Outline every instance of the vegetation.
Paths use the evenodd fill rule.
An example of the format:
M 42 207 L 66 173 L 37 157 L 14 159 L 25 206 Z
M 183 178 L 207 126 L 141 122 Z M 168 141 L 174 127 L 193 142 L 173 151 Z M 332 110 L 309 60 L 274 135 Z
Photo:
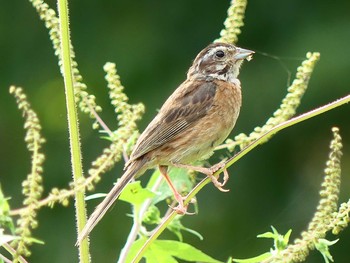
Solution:
M 102 107 L 97 104 L 95 95 L 90 94 L 79 70 L 70 36 L 67 1 L 58 0 L 58 14 L 45 3 L 39 0 L 30 1 L 47 28 L 64 81 L 69 133 L 70 154 L 73 179 L 67 183 L 68 187 L 55 186 L 45 191 L 45 182 L 44 162 L 51 157 L 42 149 L 46 141 L 43 137 L 39 114 L 34 110 L 23 88 L 11 85 L 10 90 L 24 118 L 25 142 L 30 155 L 31 168 L 27 177 L 22 183 L 23 205 L 15 209 L 5 187 L 0 194 L 0 243 L 2 247 L 0 260 L 4 262 L 29 262 L 33 246 L 48 246 L 36 232 L 41 223 L 37 213 L 45 207 L 53 207 L 58 204 L 68 206 L 71 200 L 75 200 L 76 234 L 84 226 L 87 217 L 85 191 L 94 191 L 102 176 L 115 167 L 117 163 L 126 160 L 139 134 L 137 123 L 143 116 L 145 109 L 143 103 L 131 104 L 117 72 L 115 63 L 107 62 L 103 67 L 107 83 L 109 98 L 117 117 L 118 127 L 113 130 L 101 117 Z M 189 216 L 180 216 L 167 207 L 171 199 L 171 192 L 163 183 L 156 170 L 143 188 L 139 180 L 129 185 L 119 199 L 131 205 L 131 215 L 133 223 L 126 241 L 120 254 L 118 262 L 139 262 L 143 256 L 150 262 L 174 262 L 178 259 L 189 261 L 210 262 L 222 262 L 211 257 L 209 252 L 198 249 L 184 238 L 185 231 L 203 239 L 202 234 L 188 227 L 184 219 Z M 340 189 L 342 142 L 339 128 L 333 127 L 329 154 L 320 191 L 319 203 L 306 230 L 290 242 L 291 230 L 282 236 L 273 226 L 272 231 L 258 236 L 273 239 L 274 247 L 259 256 L 243 260 L 229 258 L 228 262 L 299 262 L 305 261 L 311 250 L 318 250 L 326 262 L 333 261 L 329 247 L 335 244 L 339 237 L 328 239 L 326 234 L 330 232 L 337 236 L 349 224 L 350 201 L 338 204 Z M 287 93 L 278 107 L 264 125 L 255 127 L 252 131 L 246 134 L 241 133 L 217 148 L 232 156 L 225 161 L 226 168 L 236 165 L 243 156 L 253 153 L 256 147 L 271 140 L 276 134 L 284 129 L 332 110 L 349 102 L 350 94 L 335 101 L 297 116 L 296 112 L 307 89 L 315 66 L 320 58 L 320 52 L 308 52 L 298 68 L 294 79 L 287 89 Z M 92 128 L 101 131 L 103 139 L 109 143 L 90 164 L 84 162 L 84 142 L 81 137 L 82 129 L 78 120 L 85 118 L 77 114 L 78 110 L 93 119 Z M 225 22 L 219 38 L 213 41 L 236 43 L 243 24 L 247 2 L 243 0 L 231 2 Z M 181 186 L 184 193 L 189 193 L 185 202 L 193 202 L 198 194 L 208 191 L 203 187 L 210 183 L 210 179 L 197 180 L 198 176 L 190 171 L 173 169 L 170 174 L 176 185 Z M 94 256 L 87 239 L 78 249 L 80 262 L 90 262 Z M 158 238 L 166 229 L 175 234 L 175 238 Z M 197 212 L 202 203 L 200 197 L 194 207 Z M 204 220 L 199 213 L 193 220 Z M 88 198 L 93 199 L 102 195 L 96 194 Z M 17 159 L 19 165 L 25 160 Z M 226 259 L 231 255 L 224 252 Z M 343 241 L 341 237 L 335 246 Z M 119 223 L 115 220 L 113 228 Z M 236 233 L 226 232 L 228 236 Z M 349 199 L 349 190 L 345 194 Z M 73 241 L 67 245 L 73 247 Z M 340 110 L 347 111 L 344 106 Z M 270 174 L 276 174 L 271 169 Z M 263 176 L 257 172 L 256 176 Z M 95 245 L 92 237 L 91 242 Z

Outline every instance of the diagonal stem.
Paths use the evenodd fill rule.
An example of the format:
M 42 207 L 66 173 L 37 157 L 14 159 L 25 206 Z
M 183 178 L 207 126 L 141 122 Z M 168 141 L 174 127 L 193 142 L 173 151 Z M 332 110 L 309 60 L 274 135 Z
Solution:
M 261 144 L 265 142 L 270 137 L 282 130 L 289 127 L 306 120 L 326 112 L 350 102 L 350 93 L 349 95 L 330 103 L 310 111 L 277 125 L 270 130 L 264 134 L 259 138 L 251 143 L 235 155 L 226 161 L 223 168 L 214 173 L 214 176 L 218 176 L 222 172 L 240 159 L 256 147 Z M 174 211 L 169 214 L 155 230 L 153 234 L 149 238 L 132 261 L 132 263 L 138 263 L 141 259 L 145 253 L 148 247 L 152 244 L 166 228 L 175 217 L 178 214 Z M 187 196 L 184 201 L 184 205 L 188 204 L 193 197 L 206 185 L 211 182 L 211 178 L 207 177 L 197 184 Z

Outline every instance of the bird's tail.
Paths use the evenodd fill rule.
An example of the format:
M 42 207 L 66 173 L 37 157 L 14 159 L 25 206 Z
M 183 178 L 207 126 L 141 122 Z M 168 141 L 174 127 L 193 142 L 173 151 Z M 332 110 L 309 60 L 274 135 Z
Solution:
M 117 200 L 120 194 L 125 187 L 130 181 L 133 177 L 144 172 L 146 162 L 147 162 L 146 158 L 142 158 L 141 160 L 137 160 L 131 163 L 130 164 L 125 172 L 122 176 L 117 182 L 101 203 L 96 207 L 94 211 L 89 218 L 86 224 L 80 233 L 79 232 L 78 239 L 76 245 L 80 245 L 81 241 L 86 238 L 96 225 L 102 218 L 115 201 Z

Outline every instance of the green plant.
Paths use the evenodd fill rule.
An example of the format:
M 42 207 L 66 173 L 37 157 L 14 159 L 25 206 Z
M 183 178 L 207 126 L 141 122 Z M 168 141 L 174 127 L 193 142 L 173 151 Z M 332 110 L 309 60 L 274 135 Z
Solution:
M 26 262 L 24 258 L 30 255 L 30 244 L 40 241 L 33 238 L 32 230 L 38 226 L 36 212 L 44 206 L 52 206 L 57 203 L 67 206 L 71 197 L 75 196 L 78 232 L 86 220 L 85 203 L 83 196 L 85 189 L 92 191 L 102 175 L 129 153 L 139 134 L 136 123 L 142 116 L 145 107 L 141 104 L 129 104 L 114 63 L 106 63 L 104 68 L 109 90 L 109 96 L 118 118 L 118 129 L 113 131 L 103 122 L 98 113 L 103 109 L 95 103 L 95 96 L 88 93 L 77 65 L 72 45 L 69 38 L 68 17 L 68 9 L 66 1 L 59 1 L 59 17 L 45 2 L 32 0 L 32 4 L 49 30 L 50 37 L 65 81 L 69 121 L 72 164 L 74 178 L 67 189 L 53 188 L 48 196 L 42 199 L 43 188 L 42 183 L 43 163 L 45 158 L 40 148 L 44 142 L 38 117 L 30 105 L 22 89 L 14 86 L 10 86 L 10 93 L 14 95 L 25 118 L 25 128 L 27 132 L 25 140 L 32 157 L 32 169 L 22 186 L 24 197 L 23 208 L 10 211 L 6 198 L 1 197 L 2 225 L 8 231 L 15 231 L 9 235 L 0 232 L 1 244 L 13 257 L 15 261 Z M 120 199 L 132 205 L 133 226 L 119 260 L 121 262 L 138 261 L 144 256 L 150 263 L 159 260 L 166 262 L 174 261 L 178 258 L 190 261 L 219 262 L 192 246 L 183 242 L 182 232 L 187 231 L 201 238 L 201 235 L 183 225 L 181 218 L 169 209 L 161 216 L 162 212 L 156 205 L 171 198 L 169 190 L 162 185 L 158 172 L 155 172 L 146 187 L 142 188 L 138 182 L 130 185 L 124 192 Z M 326 258 L 331 259 L 328 252 L 329 241 L 325 241 L 324 234 L 331 229 L 336 234 L 347 226 L 349 219 L 349 202 L 341 204 L 339 210 L 337 204 L 339 189 L 341 144 L 338 129 L 333 129 L 334 136 L 321 197 L 320 206 L 311 222 L 308 230 L 302 234 L 302 238 L 292 245 L 275 248 L 279 253 L 270 253 L 265 262 L 283 262 L 288 256 L 288 262 L 303 261 L 310 249 L 317 248 Z M 307 54 L 305 60 L 298 69 L 294 80 L 280 106 L 263 127 L 257 127 L 249 135 L 241 134 L 217 148 L 240 151 L 227 161 L 225 166 L 229 167 L 257 146 L 268 141 L 273 135 L 283 129 L 342 105 L 350 101 L 350 95 L 322 107 L 293 118 L 299 105 L 320 54 L 315 52 Z M 77 104 L 81 112 L 88 114 L 93 120 L 93 128 L 103 130 L 111 144 L 92 163 L 90 169 L 83 169 L 80 150 L 79 127 L 76 117 Z M 232 1 L 221 37 L 217 41 L 236 43 L 242 24 L 247 1 Z M 186 186 L 181 190 L 189 193 L 186 202 L 190 202 L 195 196 L 211 180 L 205 179 L 196 184 L 186 171 L 173 169 L 170 174 L 178 184 Z M 167 228 L 174 233 L 181 242 L 173 240 L 160 240 L 156 238 Z M 89 246 L 87 242 L 80 249 L 80 262 L 90 262 Z M 315 226 L 314 220 L 319 221 L 320 216 L 327 218 L 329 224 Z M 14 216 L 19 216 L 15 227 L 10 226 Z M 274 241 L 280 236 L 274 231 Z M 87 171 L 87 177 L 82 176 L 83 170 Z M 153 224 L 157 225 L 154 229 L 148 230 Z M 162 193 L 156 196 L 154 192 Z M 313 234 L 317 232 L 317 239 Z

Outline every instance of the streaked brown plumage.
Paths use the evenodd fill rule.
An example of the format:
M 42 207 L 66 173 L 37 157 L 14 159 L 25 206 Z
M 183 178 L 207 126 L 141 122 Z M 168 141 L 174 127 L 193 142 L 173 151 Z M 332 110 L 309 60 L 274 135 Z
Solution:
M 233 128 L 238 117 L 241 105 L 241 93 L 240 82 L 237 78 L 240 66 L 243 60 L 250 57 L 254 52 L 249 50 L 242 49 L 229 44 L 216 43 L 208 46 L 199 53 L 188 71 L 187 78 L 164 103 L 159 112 L 140 136 L 136 144 L 128 162 L 125 167 L 125 172 L 105 198 L 97 207 L 90 217 L 86 225 L 78 237 L 78 243 L 88 235 L 118 197 L 123 189 L 132 178 L 142 175 L 148 169 L 158 166 L 173 190 L 175 199 L 179 202 L 178 212 L 185 212 L 187 208 L 183 206 L 182 198 L 172 185 L 167 175 L 167 167 L 173 165 L 185 166 L 206 156 L 218 145 L 225 140 Z M 205 168 L 200 170 L 210 175 L 210 170 Z

